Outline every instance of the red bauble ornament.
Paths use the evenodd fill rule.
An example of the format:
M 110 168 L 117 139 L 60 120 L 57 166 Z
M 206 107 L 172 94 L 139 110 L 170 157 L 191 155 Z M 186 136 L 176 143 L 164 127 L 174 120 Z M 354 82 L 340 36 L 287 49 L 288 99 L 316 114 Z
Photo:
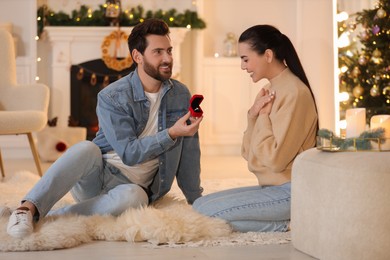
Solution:
M 56 150 L 59 152 L 63 152 L 67 149 L 67 145 L 63 142 L 58 142 L 56 145 Z

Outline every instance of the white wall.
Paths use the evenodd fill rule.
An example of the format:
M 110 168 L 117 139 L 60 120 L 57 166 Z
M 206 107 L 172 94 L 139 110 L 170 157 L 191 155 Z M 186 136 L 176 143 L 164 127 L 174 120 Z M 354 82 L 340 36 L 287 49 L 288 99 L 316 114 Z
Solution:
M 296 40 L 297 27 L 295 29 L 296 21 L 296 1 L 292 0 L 240 0 L 238 5 L 238 0 L 204 0 L 204 16 L 207 23 L 207 27 L 205 31 L 205 47 L 204 52 L 206 56 L 212 56 L 216 52 L 222 53 L 223 47 L 223 42 L 227 33 L 232 32 L 238 37 L 244 30 L 253 25 L 258 24 L 271 24 L 276 26 L 287 35 L 294 41 Z
M 36 59 L 36 52 L 37 44 L 35 38 L 37 34 L 36 15 L 36 1 L 32 0 L 0 0 L 0 23 L 12 23 L 12 33 L 16 41 L 17 65 L 17 79 L 19 83 L 31 83 L 35 82 L 35 77 L 37 72 Z
M 339 11 L 345 11 L 350 14 L 358 12 L 363 10 L 364 9 L 368 9 L 374 7 L 375 3 L 379 1 L 375 0 L 338 0 L 337 2 L 337 6 Z
M 336 13 L 336 3 L 328 0 L 303 0 L 298 2 L 297 22 L 297 50 L 313 90 L 316 100 L 319 116 L 319 122 L 320 128 L 326 128 L 337 132 L 336 126 L 339 119 L 338 112 L 339 104 L 335 101 L 338 91 L 338 82 L 336 73 L 337 67 L 337 49 L 334 44 L 337 38 L 336 24 L 333 19 Z

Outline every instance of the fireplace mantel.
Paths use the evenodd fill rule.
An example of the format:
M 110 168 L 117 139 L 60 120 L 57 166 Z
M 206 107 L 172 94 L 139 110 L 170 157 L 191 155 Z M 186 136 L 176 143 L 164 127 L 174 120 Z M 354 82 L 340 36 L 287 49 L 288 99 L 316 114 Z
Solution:
M 49 57 L 51 57 L 48 78 L 49 82 L 48 84 L 51 88 L 51 95 L 49 117 L 58 117 L 58 126 L 67 126 L 70 113 L 70 84 L 71 80 L 70 71 L 71 66 L 77 64 L 88 61 L 101 58 L 101 46 L 103 39 L 118 28 L 114 27 L 70 27 L 48 26 L 44 28 L 47 35 L 47 39 L 50 43 Z M 180 75 L 181 65 L 181 52 L 180 48 L 185 36 L 189 29 L 183 28 L 170 28 L 170 36 L 174 50 L 173 55 L 174 60 L 173 75 L 178 79 Z M 132 27 L 121 27 L 120 29 L 128 34 L 132 31 Z

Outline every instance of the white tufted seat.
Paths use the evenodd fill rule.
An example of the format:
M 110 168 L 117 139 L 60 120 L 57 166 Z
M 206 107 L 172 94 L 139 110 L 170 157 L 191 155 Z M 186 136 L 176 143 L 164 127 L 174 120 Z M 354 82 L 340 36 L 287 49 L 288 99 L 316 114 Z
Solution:
M 292 170 L 292 201 L 291 222 L 292 242 L 295 248 L 319 259 L 368 259 L 373 260 L 390 259 L 390 152 L 324 152 L 314 148 L 304 152 L 298 156 L 294 162 Z

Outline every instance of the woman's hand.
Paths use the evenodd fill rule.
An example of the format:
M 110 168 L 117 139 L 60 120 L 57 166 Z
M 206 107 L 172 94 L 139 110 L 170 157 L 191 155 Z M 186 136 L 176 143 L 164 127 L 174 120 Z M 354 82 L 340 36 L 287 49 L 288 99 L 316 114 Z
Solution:
M 248 112 L 251 117 L 256 117 L 260 114 L 270 114 L 274 98 L 275 98 L 275 92 L 269 92 L 269 90 L 264 90 L 266 89 L 262 88 L 256 97 L 254 103 Z

